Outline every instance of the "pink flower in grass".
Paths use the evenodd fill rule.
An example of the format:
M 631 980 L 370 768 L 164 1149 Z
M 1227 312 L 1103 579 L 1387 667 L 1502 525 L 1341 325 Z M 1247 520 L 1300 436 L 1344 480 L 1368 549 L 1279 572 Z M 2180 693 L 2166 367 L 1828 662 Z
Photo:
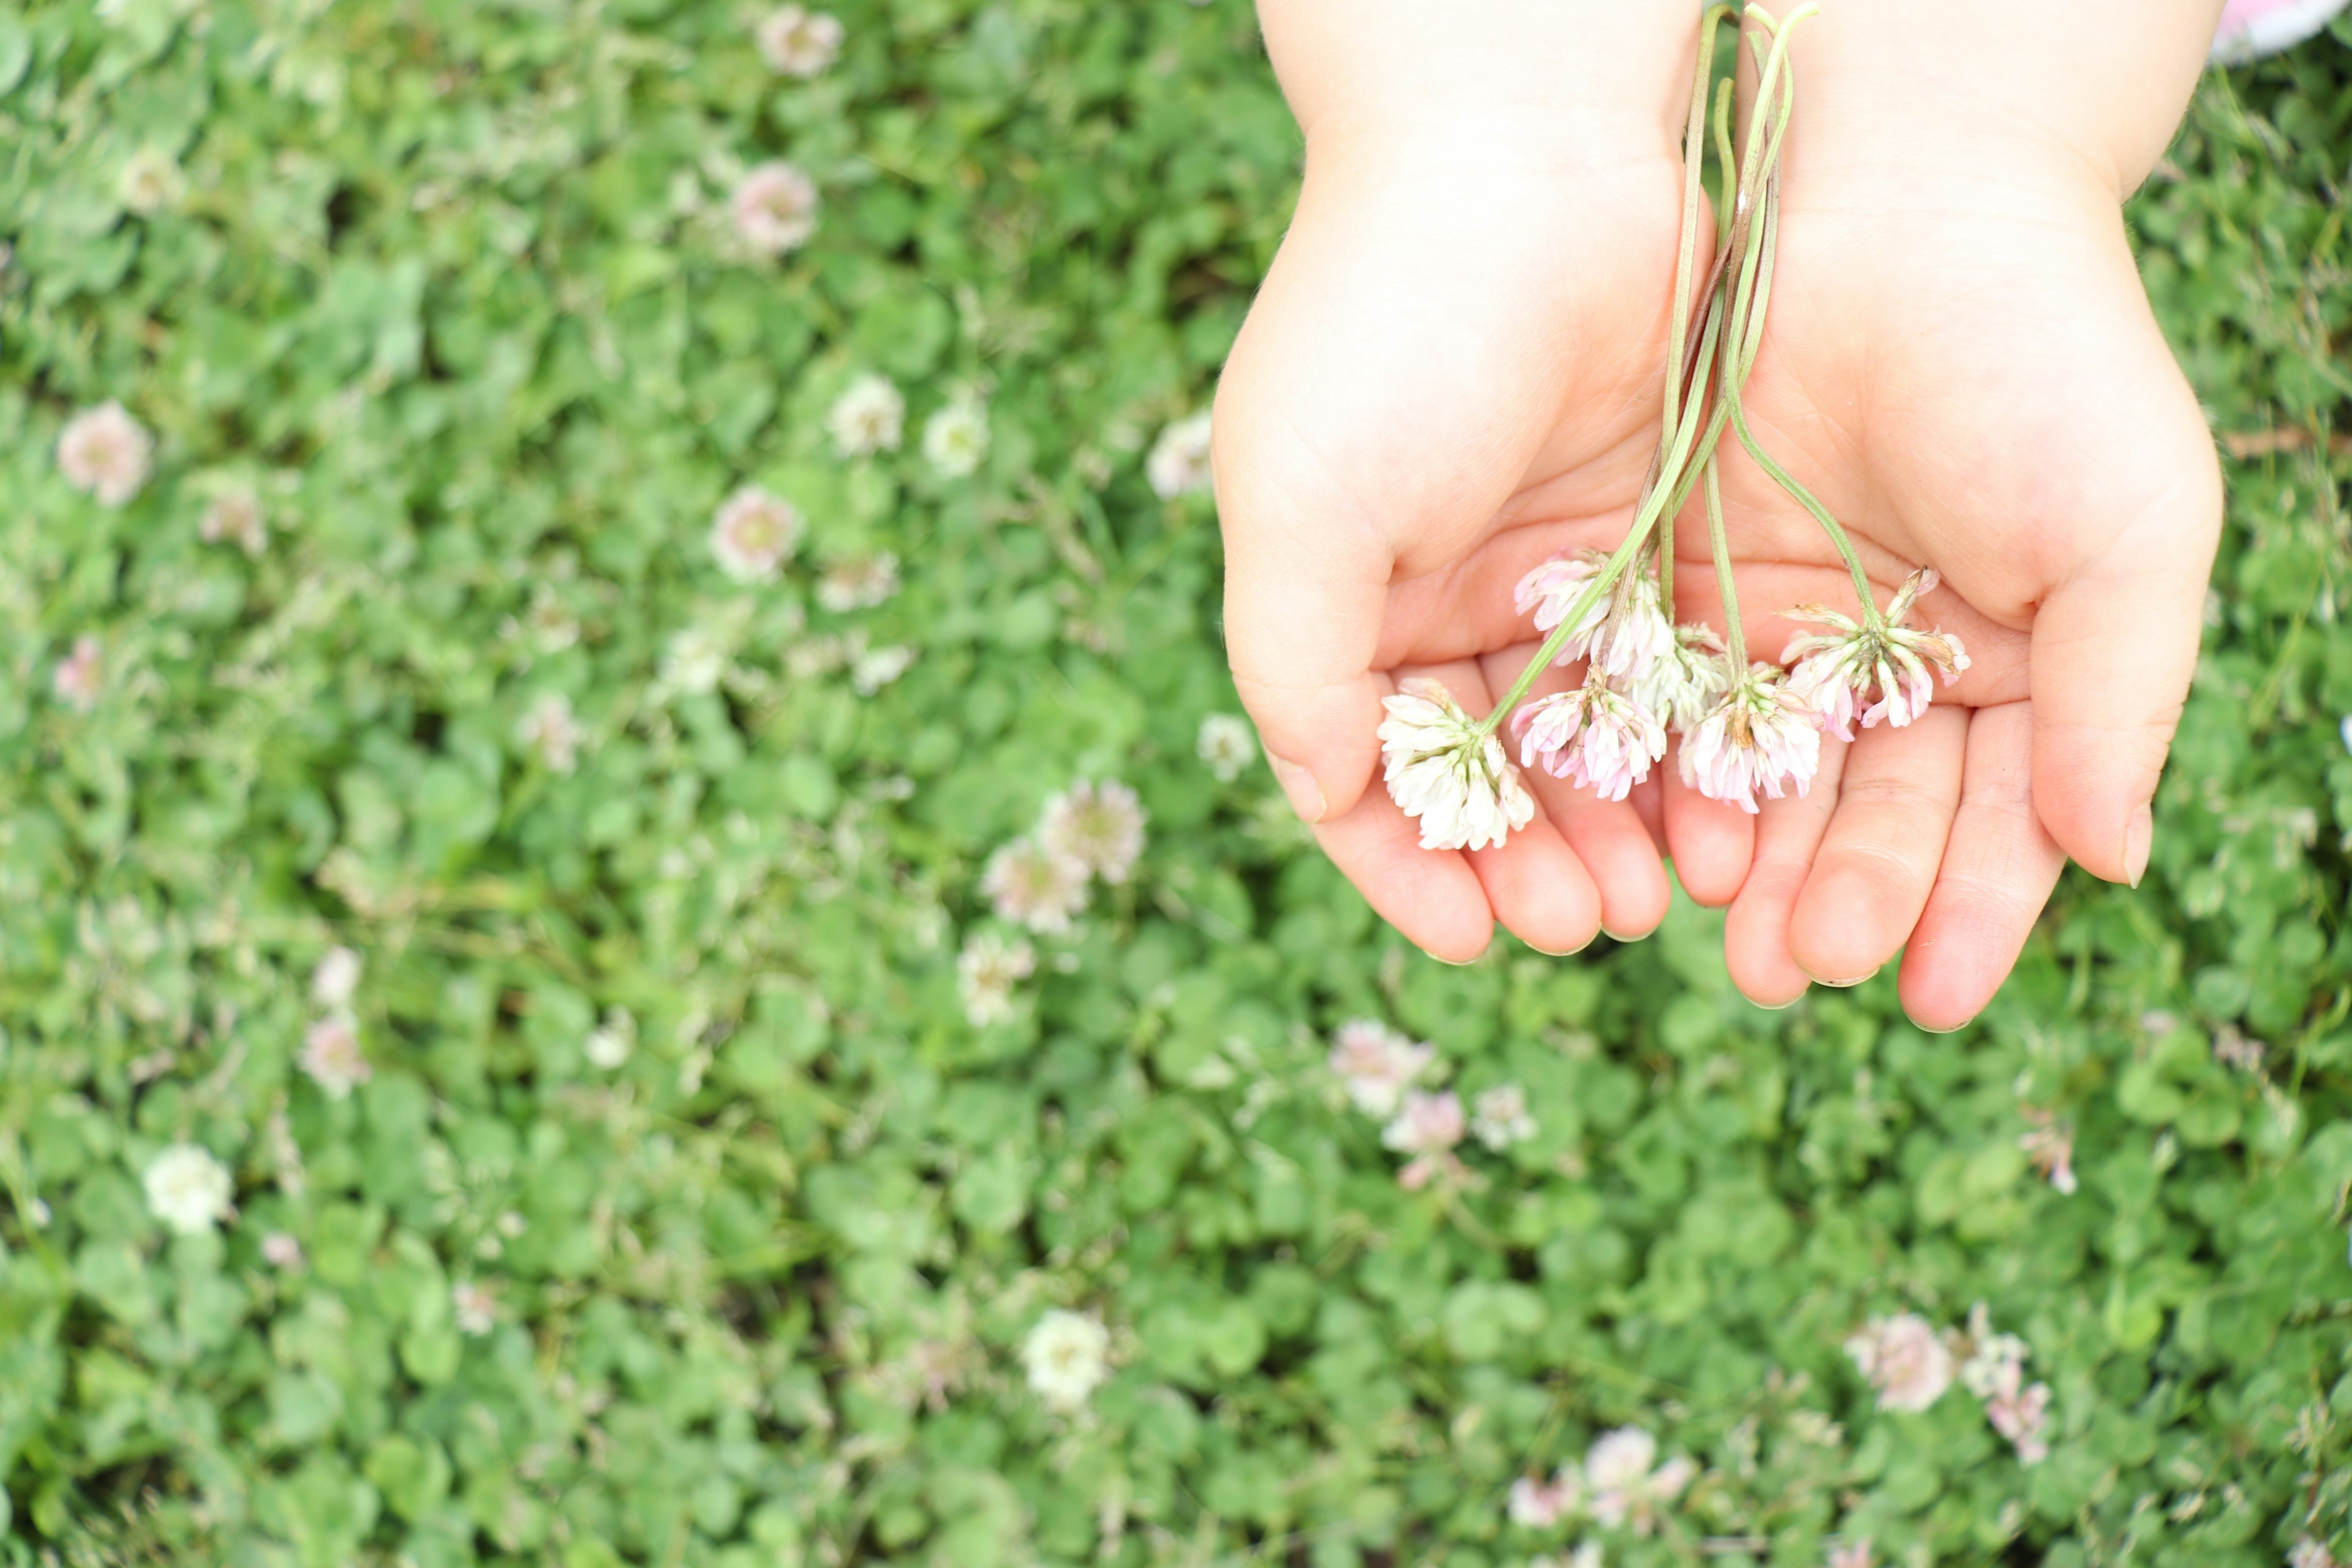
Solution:
M 782 256 L 808 241 L 817 226 L 818 192 L 809 174 L 789 163 L 772 162 L 753 168 L 739 182 L 730 200 L 737 232 L 751 249 L 765 256 Z

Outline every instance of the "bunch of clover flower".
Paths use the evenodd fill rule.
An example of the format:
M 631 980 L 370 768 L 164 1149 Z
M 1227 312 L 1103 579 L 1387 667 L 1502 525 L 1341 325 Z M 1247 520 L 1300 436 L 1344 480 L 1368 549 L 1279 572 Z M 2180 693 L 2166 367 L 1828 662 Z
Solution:
M 1669 733 L 1679 735 L 1681 777 L 1706 796 L 1757 812 L 1758 798 L 1805 793 L 1818 766 L 1822 731 L 1852 740 L 1852 720 L 1906 725 L 1932 700 L 1931 668 L 1951 682 L 1968 664 L 1958 638 L 1905 626 L 1913 602 L 1936 584 L 1933 572 L 1916 573 L 1882 613 L 1851 542 L 1827 510 L 1764 451 L 1749 426 L 1740 398 L 1761 344 L 1779 228 L 1780 163 L 1795 104 L 1788 38 L 1818 7 L 1808 2 L 1780 23 L 1752 3 L 1742 13 L 1759 81 L 1744 156 L 1732 152 L 1730 82 L 1716 93 L 1712 132 L 1727 209 L 1717 216 L 1723 238 L 1703 289 L 1694 289 L 1715 33 L 1731 9 L 1717 5 L 1705 15 L 1685 145 L 1684 213 L 1666 362 L 1661 437 L 1629 531 L 1614 552 L 1589 550 L 1542 563 L 1517 584 L 1514 606 L 1547 636 L 1538 654 L 1485 719 L 1474 719 L 1434 680 L 1409 679 L 1384 705 L 1384 777 L 1393 799 L 1421 824 L 1423 848 L 1496 847 L 1533 818 L 1534 804 L 1517 769 L 1536 764 L 1606 799 L 1622 801 L 1664 755 Z M 1819 605 L 1798 605 L 1789 616 L 1829 629 L 1795 637 L 1781 656 L 1794 669 L 1748 658 L 1723 517 L 1717 445 L 1727 426 L 1766 473 L 1821 522 L 1851 573 L 1862 610 L 1858 619 Z M 1674 623 L 1672 523 L 1696 488 L 1703 494 L 1726 630 Z M 1543 668 L 1584 660 L 1580 688 L 1521 705 Z M 1515 767 L 1498 732 L 1507 714 L 1519 756 Z M 1706 307 L 1692 332 L 1693 304 L 1701 297 Z

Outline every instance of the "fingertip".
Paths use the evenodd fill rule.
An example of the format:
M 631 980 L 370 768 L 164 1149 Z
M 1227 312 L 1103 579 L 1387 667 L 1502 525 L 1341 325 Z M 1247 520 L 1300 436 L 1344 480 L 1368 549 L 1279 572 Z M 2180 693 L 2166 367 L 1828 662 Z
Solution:
M 1556 827 L 1540 817 L 1501 847 L 1470 852 L 1467 857 L 1500 923 L 1532 947 L 1555 956 L 1583 950 L 1600 931 L 1603 900 L 1590 872 Z
M 1694 901 L 1709 908 L 1725 907 L 1736 898 L 1748 874 L 1754 848 L 1755 819 L 1734 805 L 1711 800 L 1670 779 L 1665 787 L 1664 819 L 1668 852 L 1684 890 Z

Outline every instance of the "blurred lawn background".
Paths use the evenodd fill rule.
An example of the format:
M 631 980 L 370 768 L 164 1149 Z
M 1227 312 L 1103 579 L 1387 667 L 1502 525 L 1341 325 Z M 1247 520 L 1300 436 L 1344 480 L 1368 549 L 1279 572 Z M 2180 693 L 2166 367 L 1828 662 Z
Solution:
M 2213 79 L 2131 216 L 2151 291 L 2231 457 L 2230 525 L 2147 883 L 2135 896 L 2070 875 L 2000 1002 L 1965 1034 L 1931 1039 L 1903 1022 L 1888 977 L 1768 1015 L 1728 988 L 1714 917 L 1685 907 L 1654 941 L 1554 963 L 1507 944 L 1461 971 L 1414 954 L 1324 864 L 1228 727 L 1213 515 L 1185 444 L 1293 199 L 1300 150 L 1242 0 L 836 0 L 842 36 L 702 0 L 32 0 L 0 22 L 0 1507 L 6 1563 L 723 1568 L 877 1562 L 1511 1568 L 1587 1546 L 1612 1563 L 2318 1564 L 2352 1558 L 2351 942 L 2352 630 L 2346 627 L 2352 24 L 2279 60 Z M 1528 1117 L 1418 1190 L 1325 1064 L 1334 1031 L 1359 1018 L 1435 1047 L 1427 1086 L 1519 1090 Z M 1961 1385 L 1923 1411 L 1879 1410 L 1844 1342 L 1897 1312 L 1957 1333 L 1979 1301 L 2048 1392 L 2048 1457 L 2029 1466 Z M 1150 815 L 1142 858 L 1062 931 L 1020 931 L 992 911 L 984 867 L 1077 779 L 1120 780 Z M 1658 1517 L 1510 1516 L 1508 1493 L 1633 1426 L 1691 1468 Z M 1107 1379 L 1033 1383 L 1022 1352 L 1054 1310 L 1101 1324 Z M 113 401 L 153 439 L 89 424 L 60 458 L 68 420 Z

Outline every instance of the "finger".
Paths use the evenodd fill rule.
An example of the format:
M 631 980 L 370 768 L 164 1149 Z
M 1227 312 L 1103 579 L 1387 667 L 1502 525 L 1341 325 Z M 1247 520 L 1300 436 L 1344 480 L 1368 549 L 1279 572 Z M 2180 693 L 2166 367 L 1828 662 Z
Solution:
M 1672 898 L 1659 850 L 1633 800 L 1610 802 L 1537 767 L 1527 768 L 1524 775 L 1545 818 L 1555 826 L 1600 892 L 1599 926 L 1618 941 L 1632 941 L 1647 935 L 1664 920 Z M 1506 687 L 1538 649 L 1531 643 L 1481 660 L 1491 689 Z M 1532 688 L 1532 698 L 1571 689 L 1582 679 L 1582 666 L 1547 669 Z
M 1335 866 L 1362 892 L 1376 912 L 1423 952 L 1448 963 L 1465 963 L 1480 956 L 1491 942 L 1495 917 L 1483 881 L 1460 852 L 1423 850 L 1416 824 L 1405 816 L 1382 788 L 1364 792 L 1349 812 L 1315 826 L 1316 837 Z
M 2054 885 L 2066 858 L 2040 821 L 2032 796 L 2034 721 L 2027 702 L 1976 710 L 1969 723 L 1962 794 L 1935 887 L 1906 950 L 1897 990 L 1906 1012 L 1922 1027 L 1941 1032 L 1956 1029 L 1980 1013 L 2008 974 Z
M 1680 778 L 1678 752 L 1684 738 L 1673 738 L 1662 767 L 1663 820 L 1667 851 L 1685 891 L 1702 906 L 1719 907 L 1733 901 L 1748 872 L 1755 841 L 1755 818 L 1736 805 L 1709 799 Z
M 1836 806 L 1790 919 L 1790 953 L 1800 968 L 1822 984 L 1851 985 L 1869 977 L 1908 939 L 1934 884 L 1960 792 L 1968 721 L 1967 710 L 1939 703 L 1906 727 L 1865 729 L 1846 752 Z
M 1832 738 L 1822 743 L 1819 766 L 1808 795 L 1761 802 L 1752 862 L 1726 918 L 1725 951 L 1727 972 L 1741 993 L 1758 1005 L 1775 1008 L 1789 1005 L 1803 994 L 1811 982 L 1790 952 L 1790 930 L 1794 910 L 1836 805 L 1847 744 Z

